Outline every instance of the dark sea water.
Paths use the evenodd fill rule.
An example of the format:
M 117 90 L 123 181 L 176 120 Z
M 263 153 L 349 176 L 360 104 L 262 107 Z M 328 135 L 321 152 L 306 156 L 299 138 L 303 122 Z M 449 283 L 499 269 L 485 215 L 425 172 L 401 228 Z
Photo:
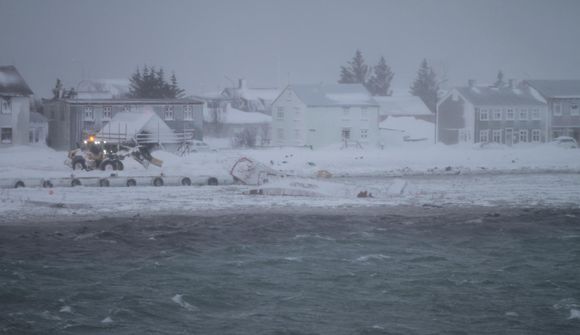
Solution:
M 174 216 L 144 219 L 107 219 L 95 222 L 39 224 L 31 223 L 0 226 L 0 333 L 13 334 L 580 334 L 580 210 L 474 210 L 467 208 L 445 210 L 410 208 L 408 214 L 383 212 L 365 215 L 299 214 L 264 214 L 203 217 Z

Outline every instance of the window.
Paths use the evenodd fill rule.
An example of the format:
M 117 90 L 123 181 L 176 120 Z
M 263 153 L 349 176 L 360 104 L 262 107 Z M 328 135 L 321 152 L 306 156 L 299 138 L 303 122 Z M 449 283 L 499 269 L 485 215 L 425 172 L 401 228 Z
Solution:
M 534 108 L 533 110 L 532 108 L 532 120 L 540 120 L 540 112 L 538 108 Z
M 493 130 L 492 131 L 492 142 L 497 143 L 502 143 L 502 130 L 500 129 L 495 129 Z
M 502 118 L 502 111 L 499 109 L 495 109 L 493 112 L 493 116 L 492 114 L 493 120 L 501 120 Z
M 277 119 L 282 120 L 284 119 L 284 112 L 279 110 L 277 112 Z
M 12 128 L 1 128 L 0 131 L 0 143 L 3 144 L 11 144 L 12 142 Z
M 489 130 L 480 130 L 479 133 L 479 139 L 480 143 L 485 143 L 489 142 Z
M 506 120 L 514 120 L 514 110 L 512 108 L 508 108 L 506 114 Z
M 122 110 L 124 111 L 122 112 L 129 112 L 131 109 L 132 108 L 128 105 L 124 105 Z
M 580 115 L 580 110 L 578 104 L 574 103 L 573 102 L 570 106 L 570 115 L 575 116 L 576 116 Z
M 193 109 L 194 108 L 190 105 L 186 105 L 185 107 L 184 105 L 184 120 L 190 121 L 194 120 Z
M 88 106 L 84 108 L 84 121 L 94 121 L 94 111 L 93 107 Z
M 10 114 L 12 113 L 12 109 L 11 102 L 9 99 L 10 98 L 0 98 L 1 102 L 0 107 L 0 113 L 3 114 Z
M 540 139 L 541 133 L 539 129 L 533 129 L 532 132 L 532 139 L 531 137 L 532 142 L 540 142 Z
M 519 132 L 519 142 L 523 142 L 522 143 L 528 142 L 528 130 L 526 129 L 521 129 Z
M 343 107 L 343 116 L 348 116 L 350 112 L 350 107 Z
M 284 140 L 284 129 L 282 128 L 278 128 L 277 131 L 277 138 L 280 140 Z
M 528 110 L 524 108 L 525 109 L 520 109 L 519 112 L 519 120 L 528 120 Z
M 363 139 L 367 139 L 368 137 L 368 129 L 361 129 L 360 132 L 360 138 Z
M 351 135 L 351 129 L 349 128 L 343 128 L 341 132 L 341 136 L 342 140 L 349 140 Z
M 553 112 L 554 116 L 561 116 L 562 114 L 561 104 L 559 102 L 555 102 L 554 104 L 553 102 Z
M 110 106 L 104 106 L 103 109 L 103 121 L 108 121 L 112 119 L 112 107 Z
M 488 111 L 487 109 L 481 109 L 480 114 L 480 119 L 481 121 L 485 121 L 489 120 L 489 116 Z
M 164 120 L 174 120 L 174 113 L 173 106 L 169 105 L 167 105 L 165 106 L 164 115 Z

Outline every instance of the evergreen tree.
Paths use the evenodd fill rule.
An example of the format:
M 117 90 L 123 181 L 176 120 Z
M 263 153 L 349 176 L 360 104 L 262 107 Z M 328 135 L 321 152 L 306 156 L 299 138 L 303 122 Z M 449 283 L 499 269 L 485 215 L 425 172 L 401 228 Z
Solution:
M 419 69 L 417 73 L 417 77 L 410 88 L 410 92 L 412 95 L 420 97 L 427 106 L 432 112 L 436 113 L 436 107 L 438 96 L 439 86 L 436 75 L 434 71 L 428 64 L 426 59 L 424 59 L 421 64 Z
M 495 83 L 494 84 L 495 87 L 504 87 L 506 84 L 504 80 L 504 75 L 502 71 L 500 69 L 497 75 L 497 79 Z
M 170 98 L 168 99 L 180 98 L 183 96 L 184 90 L 178 87 L 175 75 L 173 73 L 169 82 L 166 81 L 164 71 L 161 66 L 157 71 L 155 67 L 148 67 L 146 64 L 141 72 L 139 68 L 130 76 L 130 96 L 134 98 L 148 98 L 159 99 Z
M 341 66 L 341 74 L 338 83 L 360 83 L 365 85 L 369 74 L 369 70 L 368 65 L 366 65 L 363 57 L 361 51 L 357 49 L 355 55 L 352 60 L 348 62 L 348 66 Z
M 366 86 L 370 93 L 374 96 L 388 96 L 392 95 L 391 84 L 394 74 L 391 69 L 387 64 L 383 56 L 382 55 L 378 63 L 374 68 L 374 72 L 368 82 Z

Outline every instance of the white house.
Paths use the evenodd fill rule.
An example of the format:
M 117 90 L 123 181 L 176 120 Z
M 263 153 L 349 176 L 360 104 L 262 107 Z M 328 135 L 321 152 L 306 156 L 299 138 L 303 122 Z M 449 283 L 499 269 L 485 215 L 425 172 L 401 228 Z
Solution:
M 272 104 L 272 146 L 308 146 L 315 148 L 336 144 L 351 146 L 373 147 L 379 144 L 379 107 L 362 84 L 314 84 L 312 85 L 290 85 L 286 87 Z
M 23 145 L 29 143 L 30 99 L 33 93 L 22 77 L 14 66 L 0 66 L 0 147 L 12 145 Z

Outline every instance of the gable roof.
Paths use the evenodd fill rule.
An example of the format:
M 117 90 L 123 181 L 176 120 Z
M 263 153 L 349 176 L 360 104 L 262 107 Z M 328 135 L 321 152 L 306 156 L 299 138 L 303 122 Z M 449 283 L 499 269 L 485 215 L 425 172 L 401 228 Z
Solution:
M 373 97 L 380 107 L 379 111 L 380 115 L 396 115 L 400 116 L 405 115 L 411 116 L 418 115 L 434 115 L 425 104 L 422 99 L 416 96 L 408 95 L 403 96 L 377 96 Z
M 527 83 L 534 88 L 543 96 L 547 98 L 580 98 L 580 80 L 526 80 L 526 84 Z
M 123 98 L 128 96 L 130 89 L 130 84 L 128 79 L 97 79 L 95 80 L 82 80 L 77 86 L 77 99 L 102 99 Z
M 140 112 L 118 112 L 107 124 L 106 123 L 96 136 L 100 138 L 106 138 L 108 141 L 113 142 L 117 139 L 123 141 L 131 138 L 144 131 L 157 135 L 173 135 L 174 133 L 164 121 L 154 112 L 150 110 Z
M 476 86 L 472 87 L 457 87 L 456 90 L 466 99 L 475 105 L 499 106 L 508 105 L 523 105 L 544 106 L 546 102 L 541 100 L 541 98 L 533 94 L 530 89 L 523 87 L 509 88 L 511 87 L 499 87 Z
M 305 105 L 310 106 L 350 106 L 354 105 L 361 106 L 379 106 L 372 98 L 366 89 L 362 84 L 311 84 L 309 85 L 289 85 L 288 88 L 292 90 Z
M 23 78 L 14 66 L 0 66 L 0 95 L 11 95 L 26 96 L 33 95 L 33 93 Z

